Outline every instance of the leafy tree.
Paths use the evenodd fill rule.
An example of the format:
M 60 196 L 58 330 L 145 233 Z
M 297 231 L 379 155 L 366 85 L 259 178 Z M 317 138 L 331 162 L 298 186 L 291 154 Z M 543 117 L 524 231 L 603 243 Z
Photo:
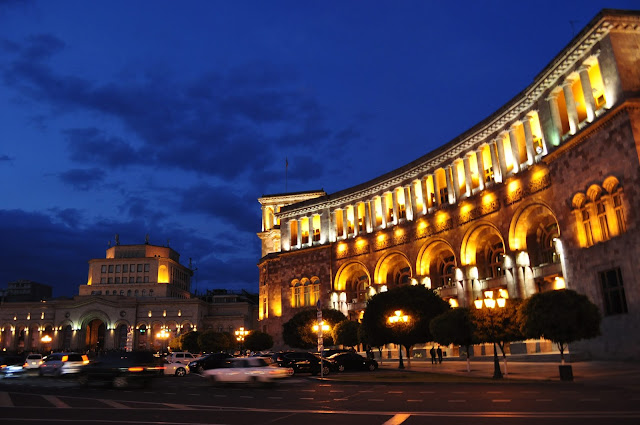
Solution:
M 316 347 L 318 338 L 317 333 L 313 331 L 313 327 L 317 322 L 317 311 L 314 309 L 308 309 L 298 313 L 287 322 L 283 324 L 283 339 L 286 344 L 293 348 L 310 349 Z M 340 311 L 331 309 L 322 309 L 323 321 L 332 328 L 338 323 L 348 319 Z M 323 333 L 323 342 L 325 346 L 333 346 L 334 342 L 330 331 Z
M 352 347 L 356 346 L 360 342 L 358 336 L 358 332 L 360 325 L 358 322 L 347 320 L 340 322 L 333 327 L 333 337 L 335 345 L 342 345 Z
M 476 330 L 475 335 L 478 342 L 484 342 L 495 343 L 501 350 L 505 367 L 505 374 L 508 374 L 507 367 L 507 362 L 505 350 L 505 344 L 508 342 L 520 341 L 526 339 L 521 330 L 521 325 L 519 319 L 518 310 L 522 303 L 521 299 L 507 299 L 504 307 L 501 308 L 496 305 L 494 308 L 473 309 L 472 318 Z
M 254 352 L 261 351 L 269 349 L 273 346 L 274 342 L 272 336 L 266 333 L 259 331 L 252 331 L 245 337 L 244 344 L 245 348 Z
M 446 311 L 450 308 L 448 303 L 442 299 L 433 291 L 421 285 L 405 285 L 375 295 L 369 301 L 362 320 L 362 324 L 369 339 L 370 346 L 378 346 L 388 343 L 396 343 L 404 347 L 409 358 L 410 349 L 414 344 L 427 342 L 433 340 L 429 327 L 430 321 L 435 317 Z M 406 324 L 400 324 L 391 327 L 388 323 L 388 318 L 398 310 L 402 310 L 404 314 L 410 316 L 410 322 Z
M 432 319 L 430 325 L 430 330 L 434 340 L 442 345 L 455 344 L 465 348 L 467 365 L 467 371 L 470 372 L 470 346 L 476 343 L 475 332 L 475 324 L 472 318 L 471 310 L 461 307 L 449 310 Z
M 600 335 L 600 327 L 601 317 L 597 307 L 586 296 L 569 289 L 561 289 L 535 294 L 526 301 L 520 311 L 520 317 L 522 330 L 527 336 L 536 338 L 542 337 L 556 343 L 561 353 L 561 363 L 564 364 L 564 352 L 568 344 L 579 340 L 593 338 Z
M 199 335 L 198 339 L 198 343 L 202 351 L 211 352 L 228 351 L 232 346 L 232 342 L 230 337 L 228 334 L 216 332 L 212 330 L 206 330 Z
M 180 346 L 182 350 L 188 351 L 193 353 L 197 353 L 201 351 L 198 341 L 200 334 L 198 331 L 192 331 L 181 335 L 180 338 Z

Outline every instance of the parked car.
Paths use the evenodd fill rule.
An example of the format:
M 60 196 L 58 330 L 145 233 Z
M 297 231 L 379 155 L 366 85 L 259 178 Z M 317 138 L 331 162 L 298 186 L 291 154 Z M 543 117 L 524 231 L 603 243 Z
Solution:
M 41 376 L 49 375 L 57 377 L 61 377 L 65 375 L 76 374 L 80 372 L 89 362 L 88 357 L 83 354 L 70 352 L 68 353 L 54 353 L 47 356 L 43 359 L 43 363 L 39 366 L 38 373 Z
M 140 384 L 144 386 L 148 385 L 152 379 L 164 373 L 164 367 L 152 353 L 147 351 L 136 351 L 126 352 L 117 351 L 106 353 L 100 356 L 85 367 L 78 378 L 78 382 L 82 385 L 87 385 L 92 382 L 97 382 L 110 384 L 115 388 L 124 388 L 129 386 L 134 383 Z
M 193 372 L 201 374 L 206 370 L 217 368 L 221 367 L 227 359 L 232 358 L 231 354 L 219 352 L 221 353 L 214 353 L 208 354 L 200 358 L 189 363 L 189 367 Z
M 6 378 L 19 376 L 23 374 L 25 370 L 24 368 L 25 358 L 24 356 L 16 355 L 2 355 L 0 358 L 0 378 Z
M 202 373 L 210 379 L 212 383 L 244 383 L 257 385 L 260 384 L 268 384 L 291 376 L 294 372 L 292 368 L 288 367 L 281 367 L 274 364 L 269 364 L 264 358 L 258 357 L 248 357 L 244 358 L 233 358 L 227 359 L 221 367 L 213 369 L 206 370 Z
M 182 363 L 187 365 L 191 362 L 196 360 L 200 357 L 188 352 L 171 352 L 166 358 L 169 362 L 173 363 L 177 362 L 178 363 Z
M 321 360 L 319 356 L 313 353 L 305 352 L 283 352 L 281 353 L 277 353 L 272 357 L 277 365 L 283 367 L 291 367 L 295 373 L 310 373 L 313 375 L 317 375 L 321 373 L 320 365 L 322 360 L 322 375 L 328 375 L 333 371 L 337 371 L 337 366 L 332 360 L 326 359 Z
M 375 360 L 367 358 L 353 352 L 336 353 L 328 358 L 336 363 L 338 371 L 343 372 L 343 371 L 364 370 L 373 371 L 378 368 L 378 364 Z
M 24 367 L 26 369 L 39 369 L 40 365 L 44 363 L 42 354 L 28 354 L 25 360 Z
M 164 364 L 164 375 L 176 376 L 180 377 L 185 376 L 190 373 L 190 369 L 188 365 L 180 362 L 171 362 L 167 357 Z

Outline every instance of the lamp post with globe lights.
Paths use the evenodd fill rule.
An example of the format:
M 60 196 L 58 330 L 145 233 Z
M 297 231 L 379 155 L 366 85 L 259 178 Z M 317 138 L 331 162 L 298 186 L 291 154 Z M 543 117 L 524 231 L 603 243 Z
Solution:
M 166 342 L 170 336 L 170 332 L 169 332 L 164 328 L 163 328 L 156 334 L 156 338 L 160 340 L 162 344 L 162 351 L 163 355 L 164 355 L 166 348 Z
M 492 332 L 491 339 L 493 340 L 494 360 L 494 372 L 493 379 L 502 379 L 503 377 L 500 367 L 497 352 L 497 348 L 495 340 L 495 334 L 494 311 L 497 308 L 504 308 L 506 304 L 506 299 L 500 296 L 496 299 L 493 298 L 493 291 L 485 291 L 485 299 L 476 299 L 474 302 L 476 309 L 481 310 L 484 308 L 488 309 L 489 324 L 490 332 Z
M 398 327 L 404 327 L 408 325 L 410 321 L 410 316 L 403 313 L 402 310 L 396 310 L 393 315 L 389 316 L 387 320 L 390 327 L 396 328 L 396 332 Z M 405 369 L 402 355 L 402 345 L 399 341 L 399 369 Z
M 240 345 L 240 350 L 241 356 L 243 353 L 243 347 L 245 338 L 249 333 L 250 332 L 243 327 L 240 327 L 239 329 L 235 331 L 236 338 Z

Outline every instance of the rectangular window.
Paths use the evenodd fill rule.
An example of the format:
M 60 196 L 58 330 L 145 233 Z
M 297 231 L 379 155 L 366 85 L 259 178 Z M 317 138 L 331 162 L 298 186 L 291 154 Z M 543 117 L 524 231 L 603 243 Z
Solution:
M 309 285 L 305 285 L 304 288 L 304 305 L 308 306 L 311 305 L 311 286 Z
M 111 277 L 109 277 L 107 282 L 109 283 L 107 284 L 112 284 L 113 282 L 113 278 Z
M 142 272 L 143 270 L 143 264 L 138 264 L 137 267 L 137 272 Z
M 102 277 L 100 281 L 101 284 L 105 284 L 106 282 L 106 278 Z
M 136 283 L 142 283 L 142 277 L 140 276 L 139 275 L 136 279 Z
M 115 279 L 115 283 L 118 284 L 120 283 L 120 277 L 116 277 Z
M 121 265 L 116 265 L 115 270 L 116 273 L 120 273 L 121 271 Z
M 144 282 L 147 283 L 149 282 L 149 276 L 145 276 L 144 278 Z
M 605 315 L 612 315 L 628 313 L 626 300 L 620 268 L 599 272 L 600 283 L 601 282 L 604 310 Z
M 106 273 L 107 271 L 107 267 L 106 265 L 102 265 L 101 268 L 101 273 Z
M 447 204 L 448 202 L 448 188 L 441 188 L 440 191 L 440 204 Z
M 122 271 L 125 273 L 128 273 L 129 269 L 128 271 L 128 264 L 124 264 L 122 267 Z
M 108 268 L 109 273 L 113 273 L 114 269 L 114 266 L 113 265 L 109 265 Z
M 494 176 L 493 167 L 488 167 L 488 168 L 484 170 L 484 174 L 485 182 L 488 183 L 493 183 L 494 181 Z
M 144 272 L 149 272 L 150 270 L 150 264 L 146 263 L 148 264 L 144 264 Z

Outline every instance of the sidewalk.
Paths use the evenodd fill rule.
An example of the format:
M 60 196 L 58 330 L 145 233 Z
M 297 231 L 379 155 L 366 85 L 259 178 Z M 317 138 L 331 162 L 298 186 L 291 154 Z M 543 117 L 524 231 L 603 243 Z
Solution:
M 573 376 L 573 382 L 589 384 L 610 385 L 640 391 L 640 362 L 586 361 L 568 362 L 564 364 L 572 366 Z M 439 373 L 471 377 L 492 378 L 494 370 L 493 358 L 481 357 L 477 360 L 471 359 L 470 365 L 471 371 L 467 373 L 467 364 L 465 360 L 459 359 L 447 358 L 440 364 L 431 364 L 431 360 L 418 359 L 404 360 L 405 372 L 409 371 Z M 505 367 L 502 358 L 500 358 L 500 366 L 504 380 L 513 381 L 560 381 L 559 369 L 560 361 L 552 357 L 551 360 L 541 358 L 537 361 L 526 361 L 508 356 L 507 361 L 507 368 L 508 374 L 505 374 Z M 393 359 L 383 359 L 380 369 L 387 371 L 398 370 L 398 358 Z

